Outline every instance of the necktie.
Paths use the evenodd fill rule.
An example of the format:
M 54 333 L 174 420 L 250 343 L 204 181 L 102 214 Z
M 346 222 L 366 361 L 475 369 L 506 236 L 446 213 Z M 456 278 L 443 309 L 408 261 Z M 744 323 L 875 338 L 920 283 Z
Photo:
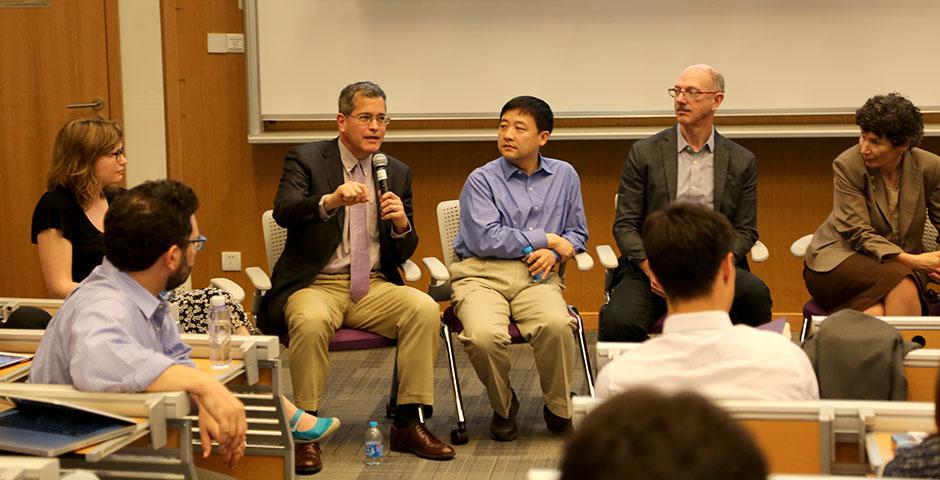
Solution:
M 357 302 L 367 294 L 369 287 L 369 277 L 371 269 L 371 265 L 367 221 L 367 203 L 360 203 L 346 208 L 349 216 L 350 254 L 350 296 L 353 302 Z M 365 177 L 360 163 L 352 171 L 352 180 L 361 183 L 365 183 Z

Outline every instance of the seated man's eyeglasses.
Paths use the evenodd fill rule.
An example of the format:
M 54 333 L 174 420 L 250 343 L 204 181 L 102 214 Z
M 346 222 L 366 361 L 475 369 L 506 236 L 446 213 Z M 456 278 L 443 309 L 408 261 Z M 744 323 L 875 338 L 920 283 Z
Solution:
M 382 114 L 374 116 L 370 114 L 363 113 L 355 116 L 351 115 L 345 115 L 348 117 L 352 118 L 356 120 L 360 123 L 364 125 L 371 125 L 374 120 L 380 125 L 388 125 L 391 119 L 386 115 Z
M 188 240 L 188 243 L 193 244 L 195 250 L 200 251 L 204 250 L 205 244 L 208 238 L 202 235 L 198 235 L 195 239 Z
M 693 99 L 697 99 L 702 95 L 709 94 L 724 93 L 721 91 L 701 91 L 695 88 L 687 88 L 685 89 L 672 87 L 672 88 L 667 89 L 669 96 L 675 98 L 679 97 L 679 95 L 684 94 L 689 98 Z

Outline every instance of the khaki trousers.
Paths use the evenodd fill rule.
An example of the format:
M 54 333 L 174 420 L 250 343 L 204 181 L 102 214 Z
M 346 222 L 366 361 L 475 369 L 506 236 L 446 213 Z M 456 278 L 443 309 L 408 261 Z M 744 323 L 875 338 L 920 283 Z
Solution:
M 452 296 L 455 312 L 465 328 L 459 336 L 478 376 L 487 389 L 493 410 L 504 418 L 508 417 L 511 401 L 509 378 L 510 365 L 508 325 L 511 317 L 524 337 L 532 346 L 545 404 L 556 416 L 571 418 L 569 393 L 575 354 L 575 342 L 562 291 L 562 285 L 556 273 L 542 283 L 532 283 L 526 265 L 520 260 L 470 258 L 451 264 Z
M 425 293 L 407 286 L 399 286 L 385 280 L 381 274 L 373 272 L 368 293 L 355 304 L 349 297 L 349 274 L 319 274 L 310 285 L 292 294 L 285 305 L 285 313 L 290 339 L 289 360 L 296 406 L 306 410 L 318 410 L 325 382 L 330 370 L 328 347 L 338 327 L 348 327 L 370 331 L 398 341 L 397 371 L 399 380 L 398 404 L 433 404 L 433 368 L 439 346 L 440 312 L 438 304 Z

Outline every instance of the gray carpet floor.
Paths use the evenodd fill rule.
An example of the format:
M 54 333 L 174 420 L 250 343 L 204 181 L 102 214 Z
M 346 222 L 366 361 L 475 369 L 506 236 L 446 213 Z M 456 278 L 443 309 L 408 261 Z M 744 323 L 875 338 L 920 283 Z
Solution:
M 492 411 L 484 391 L 459 343 L 455 338 L 455 352 L 470 440 L 468 444 L 457 446 L 457 458 L 444 462 L 424 460 L 411 455 L 389 452 L 380 466 L 366 466 L 363 460 L 363 438 L 369 420 L 377 420 L 383 433 L 387 450 L 391 420 L 385 418 L 385 407 L 389 394 L 394 352 L 391 348 L 331 353 L 332 370 L 320 411 L 324 415 L 339 417 L 343 424 L 338 431 L 322 445 L 324 470 L 314 476 L 297 476 L 303 479 L 371 479 L 376 478 L 425 479 L 525 479 L 529 468 L 557 468 L 565 440 L 547 431 L 542 416 L 543 403 L 531 348 L 528 344 L 510 346 L 512 362 L 511 383 L 521 401 L 518 417 L 519 437 L 515 442 L 495 442 L 487 436 Z M 435 368 L 435 401 L 433 417 L 427 420 L 428 427 L 442 440 L 450 442 L 450 431 L 455 428 L 457 419 L 444 350 L 442 346 Z M 574 370 L 572 389 L 579 394 L 588 394 L 584 373 L 579 361 Z M 593 363 L 595 334 L 590 332 L 588 342 Z M 289 377 L 284 385 L 290 386 Z

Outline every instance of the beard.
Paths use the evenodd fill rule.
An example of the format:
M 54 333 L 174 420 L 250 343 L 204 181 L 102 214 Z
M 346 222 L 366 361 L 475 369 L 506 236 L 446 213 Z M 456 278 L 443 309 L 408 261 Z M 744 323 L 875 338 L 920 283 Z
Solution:
M 166 281 L 166 285 L 164 291 L 171 291 L 183 284 L 190 275 L 192 270 L 192 266 L 188 261 L 184 254 L 183 260 L 176 270 L 173 271 Z

